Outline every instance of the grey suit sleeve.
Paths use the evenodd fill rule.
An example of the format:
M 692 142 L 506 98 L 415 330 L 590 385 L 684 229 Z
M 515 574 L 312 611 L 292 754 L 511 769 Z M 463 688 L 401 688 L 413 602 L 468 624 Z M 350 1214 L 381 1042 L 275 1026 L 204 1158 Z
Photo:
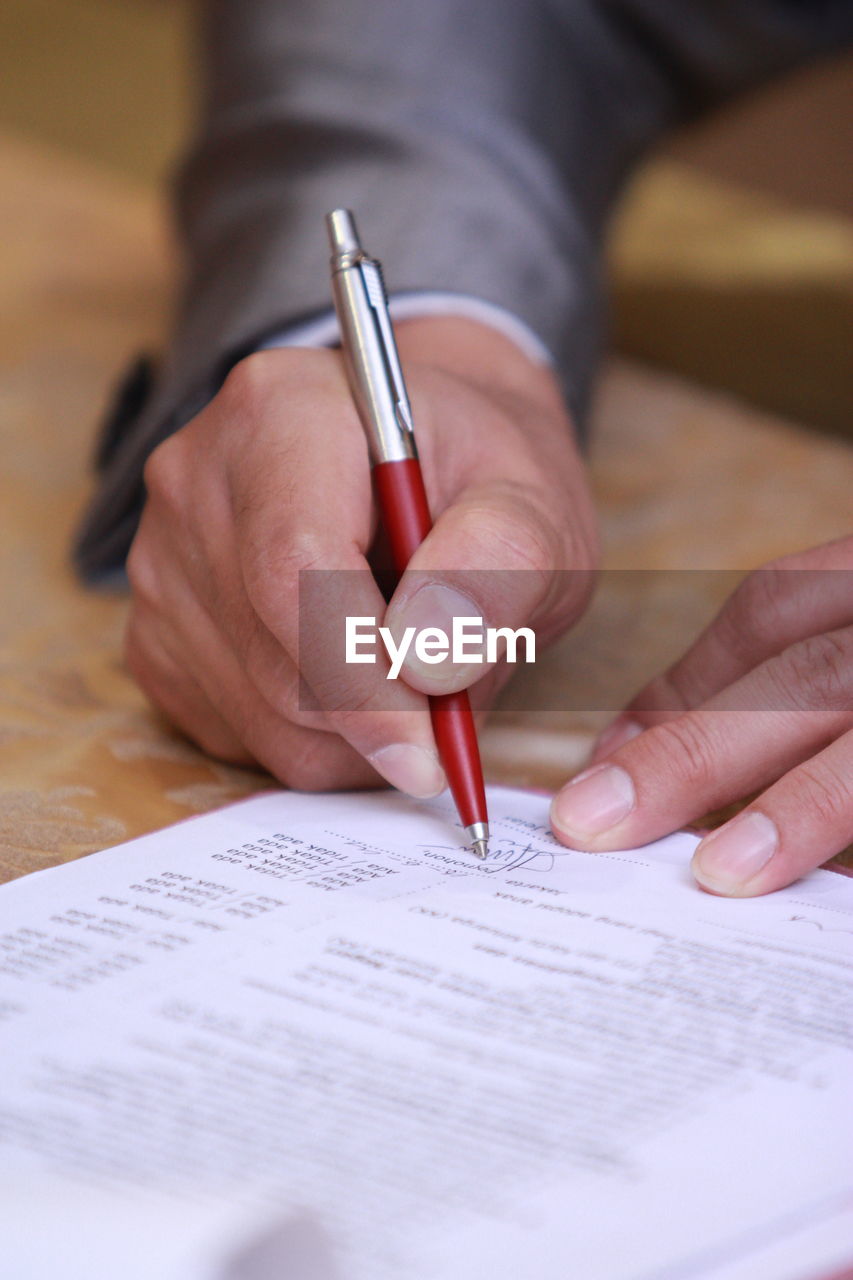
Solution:
M 368 245 L 384 262 L 387 280 L 395 290 L 425 288 L 470 294 L 512 311 L 540 337 L 555 357 L 572 411 L 581 421 L 601 336 L 600 241 L 608 212 L 631 163 L 663 130 L 765 76 L 852 38 L 853 5 L 833 0 L 458 0 L 214 0 L 206 6 L 203 34 L 206 79 L 200 133 L 176 183 L 176 211 L 186 266 L 180 314 L 157 377 L 134 382 L 101 441 L 99 486 L 77 541 L 77 564 L 91 579 L 122 565 L 144 500 L 142 469 L 147 453 L 210 399 L 230 367 L 270 331 L 329 307 L 323 213 L 340 204 L 355 209 Z

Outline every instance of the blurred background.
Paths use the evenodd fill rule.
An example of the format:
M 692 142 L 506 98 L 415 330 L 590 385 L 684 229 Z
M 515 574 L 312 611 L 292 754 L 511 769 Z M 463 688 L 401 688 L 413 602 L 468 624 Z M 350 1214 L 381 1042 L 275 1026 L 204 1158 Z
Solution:
M 853 382 L 850 342 L 853 320 L 853 60 L 849 54 L 799 72 L 672 141 L 638 175 L 615 226 L 612 242 L 613 334 L 618 349 L 711 386 L 724 388 L 798 422 L 836 432 L 849 432 Z M 190 124 L 192 107 L 191 0 L 3 0 L 0 10 L 0 129 L 84 160 L 150 192 L 161 187 Z

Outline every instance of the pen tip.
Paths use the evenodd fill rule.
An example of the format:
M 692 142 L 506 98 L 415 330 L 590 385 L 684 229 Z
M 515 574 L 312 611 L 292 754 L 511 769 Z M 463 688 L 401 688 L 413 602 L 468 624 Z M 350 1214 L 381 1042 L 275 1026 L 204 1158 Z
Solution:
M 488 855 L 489 827 L 487 821 L 475 821 L 465 827 L 466 834 L 471 844 L 473 852 L 481 859 L 485 859 Z

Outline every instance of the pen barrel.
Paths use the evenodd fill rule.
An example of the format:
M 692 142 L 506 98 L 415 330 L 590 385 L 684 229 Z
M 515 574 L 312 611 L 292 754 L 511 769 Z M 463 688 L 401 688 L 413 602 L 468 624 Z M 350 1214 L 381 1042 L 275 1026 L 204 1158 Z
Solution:
M 487 812 L 484 783 L 472 711 L 467 691 L 454 692 L 429 698 L 431 719 L 439 755 L 443 763 L 452 795 L 463 826 L 485 821 Z M 415 552 L 433 527 L 418 459 L 411 459 L 377 464 L 373 470 L 377 499 L 390 546 L 395 571 L 401 577 Z
M 389 542 L 394 568 L 399 577 L 403 574 L 413 556 L 433 527 L 420 466 L 416 457 L 396 461 L 379 463 L 372 468 L 377 500 L 382 517 L 383 526 Z
M 430 697 L 429 701 L 431 720 L 440 759 L 444 765 L 450 791 L 464 828 L 487 820 L 485 787 L 472 709 L 467 691 L 460 692 Z

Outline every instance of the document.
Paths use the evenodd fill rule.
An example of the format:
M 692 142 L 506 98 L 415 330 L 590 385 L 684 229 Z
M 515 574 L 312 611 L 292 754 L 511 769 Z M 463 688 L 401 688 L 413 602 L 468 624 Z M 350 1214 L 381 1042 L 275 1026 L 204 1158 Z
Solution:
M 483 863 L 469 854 L 448 798 L 421 804 L 388 792 L 316 796 L 271 792 L 61 867 L 30 875 L 0 889 L 0 1238 L 8 1280 L 501 1280 L 823 1280 L 853 1263 L 853 879 L 817 870 L 786 891 L 755 900 L 720 900 L 697 889 L 688 868 L 696 837 L 681 833 L 640 849 L 604 854 L 569 851 L 550 836 L 544 796 L 493 787 L 491 856 Z

